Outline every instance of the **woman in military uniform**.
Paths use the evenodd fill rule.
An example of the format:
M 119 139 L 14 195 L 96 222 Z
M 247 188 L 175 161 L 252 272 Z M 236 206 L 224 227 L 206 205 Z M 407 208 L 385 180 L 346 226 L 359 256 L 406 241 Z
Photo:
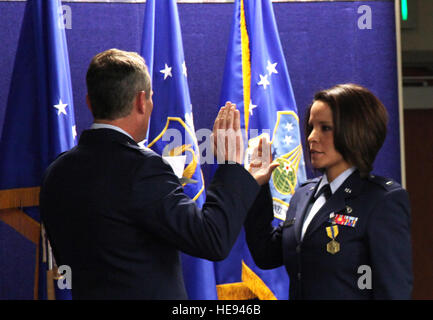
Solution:
M 368 89 L 352 84 L 344 84 L 318 92 L 307 111 L 305 132 L 307 150 L 312 166 L 323 173 L 321 177 L 307 181 L 297 189 L 291 200 L 285 221 L 276 228 L 272 228 L 273 208 L 269 185 L 264 185 L 249 213 L 245 226 L 247 242 L 255 262 L 260 268 L 269 269 L 285 265 L 290 278 L 290 299 L 410 299 L 413 281 L 410 230 L 410 206 L 407 192 L 395 181 L 370 174 L 373 162 L 386 137 L 388 114 L 382 103 Z M 259 164 L 255 163 L 251 170 L 258 170 Z

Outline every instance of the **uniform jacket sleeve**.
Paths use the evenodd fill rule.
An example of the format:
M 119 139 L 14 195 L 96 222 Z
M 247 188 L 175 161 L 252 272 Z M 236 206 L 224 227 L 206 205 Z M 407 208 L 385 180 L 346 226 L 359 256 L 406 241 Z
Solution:
M 142 167 L 138 168 L 135 180 L 131 188 L 131 202 L 133 209 L 134 220 L 141 225 L 143 229 L 165 242 L 190 255 L 217 261 L 223 259 L 228 255 L 240 232 L 248 210 L 252 204 L 259 190 L 259 186 L 251 175 L 241 166 L 237 164 L 228 164 L 220 165 L 216 172 L 213 180 L 209 186 L 206 196 L 206 201 L 201 210 L 183 191 L 182 186 L 169 165 L 159 156 L 152 156 L 147 159 Z
M 410 232 L 410 206 L 407 192 L 404 189 L 400 188 L 386 193 L 385 197 L 378 202 L 370 217 L 367 232 L 368 243 L 370 250 L 371 260 L 372 264 L 371 268 L 373 277 L 372 286 L 374 297 L 376 299 L 410 299 L 412 288 L 412 258 Z
M 272 226 L 273 214 L 273 203 L 270 191 L 269 184 L 262 186 L 260 192 L 250 210 L 245 224 L 246 238 L 247 243 L 256 265 L 263 269 L 270 269 L 278 267 L 283 264 L 282 249 L 282 240 L 281 236 L 282 228 L 281 226 L 275 228 Z

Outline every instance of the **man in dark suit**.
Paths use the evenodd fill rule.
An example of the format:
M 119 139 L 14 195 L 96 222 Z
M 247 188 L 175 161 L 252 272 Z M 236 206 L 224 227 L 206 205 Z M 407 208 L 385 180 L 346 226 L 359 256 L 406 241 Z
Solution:
M 150 78 L 144 61 L 138 54 L 112 49 L 95 56 L 90 64 L 86 78 L 88 90 L 87 103 L 95 119 L 91 129 L 83 132 L 76 147 L 58 157 L 47 169 L 41 189 L 40 202 L 41 213 L 58 265 L 70 265 L 72 272 L 72 293 L 74 299 L 186 299 L 179 251 L 198 257 L 217 261 L 225 258 L 229 253 L 241 229 L 247 213 L 259 190 L 259 185 L 250 173 L 240 166 L 244 146 L 238 143 L 233 152 L 215 143 L 215 149 L 218 157 L 227 163 L 220 165 L 208 189 L 206 201 L 201 211 L 183 191 L 182 186 L 170 167 L 159 155 L 148 149 L 140 148 L 137 143 L 146 137 L 149 118 L 153 108 Z M 214 128 L 223 134 L 223 142 L 226 138 L 239 141 L 239 111 L 228 102 L 218 114 Z

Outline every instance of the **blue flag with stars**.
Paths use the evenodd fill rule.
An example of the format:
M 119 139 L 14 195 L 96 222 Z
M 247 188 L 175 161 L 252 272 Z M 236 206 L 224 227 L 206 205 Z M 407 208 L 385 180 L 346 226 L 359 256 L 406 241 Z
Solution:
M 299 122 L 295 100 L 280 41 L 271 1 L 267 0 L 235 0 L 233 21 L 227 53 L 220 104 L 230 101 L 236 104 L 241 112 L 241 126 L 251 148 L 262 134 L 268 134 L 271 140 L 273 158 L 281 164 L 274 172 L 269 183 L 273 198 L 274 208 L 274 225 L 284 221 L 290 200 L 297 186 L 306 180 L 306 176 L 300 135 Z M 219 297 L 225 299 L 288 299 L 289 279 L 283 267 L 272 270 L 261 270 L 255 265 L 247 247 L 244 233 L 241 233 L 229 257 L 224 261 L 217 264 L 216 269 Z M 249 150 L 245 161 L 248 162 Z
M 179 162 L 183 170 L 180 177 L 185 193 L 201 207 L 205 199 L 205 186 L 200 166 L 199 151 L 193 121 L 192 108 L 187 80 L 187 70 L 184 56 L 177 5 L 175 0 L 147 0 L 143 32 L 142 54 L 147 64 L 152 81 L 154 109 L 151 117 L 147 141 L 147 146 L 171 161 Z M 206 260 L 192 257 L 182 253 L 183 272 L 185 284 L 189 299 L 217 299 L 213 262 Z
M 56 291 L 57 283 L 46 282 L 47 266 L 55 270 L 54 261 L 45 238 L 40 239 L 40 219 L 38 207 L 39 188 L 45 168 L 61 153 L 75 146 L 76 131 L 68 54 L 61 2 L 57 0 L 27 0 L 12 77 L 0 146 L 0 183 L 2 218 L 0 234 L 2 246 L 1 255 L 14 251 L 23 253 L 19 258 L 0 256 L 1 284 L 0 298 L 13 299 L 50 298 L 67 299 L 71 296 L 69 291 Z M 7 241 L 9 237 L 14 237 L 15 241 Z M 5 244 L 14 248 L 4 248 Z M 14 218 L 7 220 L 8 215 Z M 50 292 L 44 291 L 47 286 Z

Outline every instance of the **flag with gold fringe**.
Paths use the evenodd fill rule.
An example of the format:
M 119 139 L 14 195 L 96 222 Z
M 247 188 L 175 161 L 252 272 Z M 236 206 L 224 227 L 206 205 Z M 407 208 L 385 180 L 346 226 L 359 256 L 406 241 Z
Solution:
M 58 290 L 57 283 L 58 277 L 55 261 L 46 238 L 41 236 L 41 224 L 39 212 L 39 188 L 45 168 L 61 153 L 75 146 L 76 131 L 68 54 L 61 1 L 57 0 L 27 0 L 10 88 L 4 125 L 0 143 L 0 244 L 0 299 L 71 299 L 70 290 Z
M 235 103 L 241 111 L 241 125 L 250 148 L 261 135 L 267 133 L 271 138 L 273 158 L 281 164 L 274 172 L 269 183 L 273 198 L 275 225 L 284 220 L 292 196 L 297 186 L 306 180 L 306 175 L 300 136 L 299 122 L 295 100 L 278 33 L 271 0 L 235 0 L 232 29 L 228 46 L 220 102 L 222 106 L 227 100 Z M 255 265 L 247 246 L 244 232 L 242 232 L 228 258 L 221 262 L 216 263 L 217 290 L 219 299 L 288 299 L 289 280 L 284 267 L 271 270 L 261 270 Z M 247 151 L 246 163 L 250 152 Z

